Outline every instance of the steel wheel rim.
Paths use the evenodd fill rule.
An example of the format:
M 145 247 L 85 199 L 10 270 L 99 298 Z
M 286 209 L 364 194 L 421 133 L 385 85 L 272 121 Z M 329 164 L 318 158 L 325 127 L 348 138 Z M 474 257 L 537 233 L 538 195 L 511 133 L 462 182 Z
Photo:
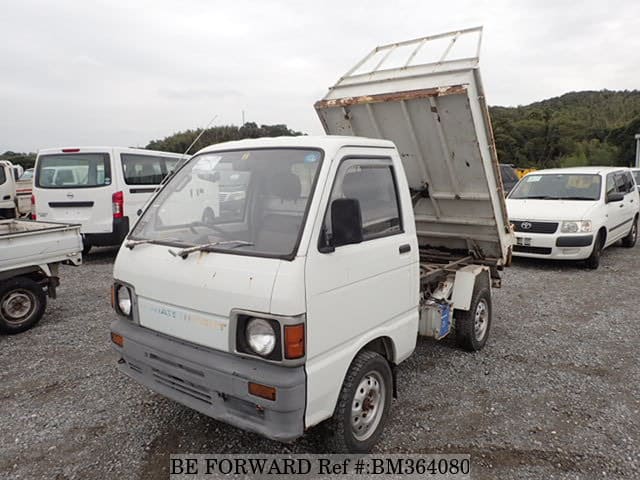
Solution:
M 375 371 L 371 371 L 364 376 L 357 388 L 353 399 L 351 411 L 351 426 L 354 437 L 359 441 L 364 441 L 371 437 L 379 425 L 384 412 L 386 395 L 386 387 L 381 375 Z
M 36 303 L 34 295 L 27 290 L 19 289 L 11 292 L 3 298 L 1 306 L 4 318 L 10 323 L 20 323 L 30 316 L 35 308 Z
M 637 222 L 634 222 L 632 226 L 632 231 L 631 240 L 634 241 L 636 240 L 637 234 Z
M 474 330 L 476 338 L 479 342 L 483 339 L 486 334 L 488 328 L 489 318 L 489 308 L 487 303 L 483 298 L 477 304 L 474 316 Z

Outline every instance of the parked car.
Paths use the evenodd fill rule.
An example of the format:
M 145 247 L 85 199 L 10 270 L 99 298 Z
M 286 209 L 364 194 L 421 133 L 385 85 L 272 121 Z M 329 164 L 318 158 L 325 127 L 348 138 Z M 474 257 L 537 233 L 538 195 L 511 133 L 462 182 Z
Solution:
M 516 244 L 513 249 L 513 255 L 527 257 L 575 260 L 585 260 L 588 267 L 594 269 L 598 268 L 602 251 L 622 239 L 622 246 L 629 248 L 636 244 L 640 198 L 632 173 L 628 168 L 603 167 L 575 167 L 575 168 L 541 170 L 526 175 L 507 198 L 507 212 L 516 232 Z
M 640 168 L 632 168 L 631 170 L 634 177 L 634 179 L 639 190 L 640 192 Z
M 112 147 L 76 147 L 40 150 L 36 159 L 32 203 L 32 218 L 50 221 L 80 224 L 85 254 L 94 246 L 119 245 L 128 233 L 140 210 L 166 176 L 174 170 L 184 156 L 178 154 L 139 149 Z
M 514 186 L 518 183 L 519 179 L 517 172 L 513 165 L 507 164 L 500 164 L 500 171 L 504 193 L 506 196 L 512 190 Z
M 412 66 L 358 75 L 345 75 L 315 107 L 328 136 L 263 138 L 218 144 L 199 151 L 167 182 L 149 204 L 119 251 L 114 267 L 112 340 L 121 371 L 149 388 L 212 417 L 279 441 L 292 441 L 319 422 L 330 422 L 328 442 L 331 451 L 368 452 L 381 436 L 399 380 L 395 368 L 415 351 L 417 334 L 440 339 L 453 332 L 460 347 L 474 352 L 485 346 L 492 324 L 491 288 L 500 286 L 500 272 L 508 263 L 512 236 L 495 172 L 498 167 L 476 57 L 440 62 L 437 69 Z M 234 221 L 221 217 L 211 224 L 169 220 L 175 198 L 209 169 L 211 180 L 223 173 L 244 204 Z M 454 42 L 460 35 L 479 34 L 479 28 L 440 36 Z M 194 202 L 189 205 L 191 219 L 203 215 L 203 205 Z M 418 49 L 428 40 L 419 39 L 402 43 Z M 376 48 L 383 57 L 395 44 Z M 482 357 L 468 357 L 468 362 L 481 364 Z
M 14 167 L 9 161 L 0 161 L 0 219 L 8 219 L 17 217 L 16 208 L 16 180 Z

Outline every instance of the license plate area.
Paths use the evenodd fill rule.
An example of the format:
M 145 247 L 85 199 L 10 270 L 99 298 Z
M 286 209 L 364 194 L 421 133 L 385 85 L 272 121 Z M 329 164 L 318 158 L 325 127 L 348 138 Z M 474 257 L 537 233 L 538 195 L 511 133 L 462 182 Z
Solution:
M 516 244 L 520 246 L 524 246 L 528 247 L 531 246 L 531 237 L 516 237 Z

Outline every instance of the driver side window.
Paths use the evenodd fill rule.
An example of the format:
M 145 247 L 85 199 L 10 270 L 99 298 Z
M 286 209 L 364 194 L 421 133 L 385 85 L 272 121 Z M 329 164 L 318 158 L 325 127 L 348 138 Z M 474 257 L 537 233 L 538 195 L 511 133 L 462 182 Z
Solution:
M 331 238 L 331 205 L 334 200 L 346 198 L 357 199 L 360 205 L 363 227 L 363 241 L 394 235 L 403 232 L 397 188 L 393 167 L 390 161 L 366 160 L 344 160 L 338 171 L 324 223 L 324 229 L 327 235 Z

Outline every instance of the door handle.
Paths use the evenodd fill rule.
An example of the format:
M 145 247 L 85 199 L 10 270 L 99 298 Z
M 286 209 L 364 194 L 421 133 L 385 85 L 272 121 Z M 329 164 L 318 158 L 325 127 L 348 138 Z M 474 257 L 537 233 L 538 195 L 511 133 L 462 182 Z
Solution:
M 407 253 L 411 251 L 411 247 L 410 244 L 404 244 L 399 247 L 399 253 L 402 254 Z
M 620 207 L 618 208 L 622 208 L 625 206 L 622 204 L 618 206 Z

